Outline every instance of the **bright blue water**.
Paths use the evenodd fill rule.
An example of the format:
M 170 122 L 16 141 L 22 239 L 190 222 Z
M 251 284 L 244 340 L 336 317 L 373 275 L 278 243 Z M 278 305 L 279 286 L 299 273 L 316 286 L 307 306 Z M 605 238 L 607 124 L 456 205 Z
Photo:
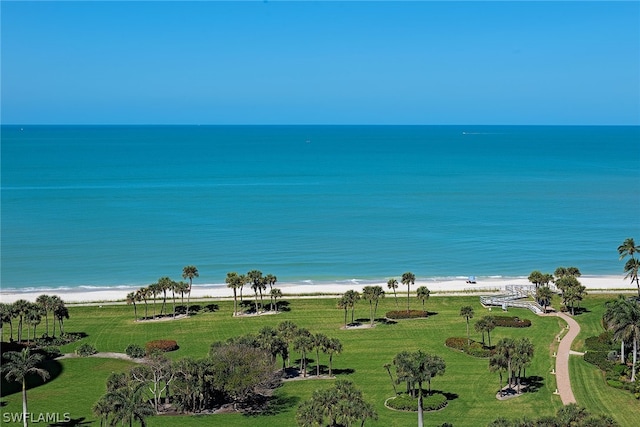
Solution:
M 419 278 L 459 276 L 523 276 L 535 269 L 551 272 L 558 266 L 577 266 L 587 275 L 622 274 L 622 264 L 615 248 L 627 237 L 640 238 L 640 127 L 420 127 L 368 126 L 142 127 L 3 126 L 2 135 L 1 281 L 3 289 L 36 287 L 145 285 L 166 275 L 179 280 L 183 265 L 195 264 L 201 273 L 197 283 L 223 283 L 227 271 L 244 272 L 256 268 L 276 275 L 280 282 L 333 281 L 353 279 L 382 280 L 411 270 Z

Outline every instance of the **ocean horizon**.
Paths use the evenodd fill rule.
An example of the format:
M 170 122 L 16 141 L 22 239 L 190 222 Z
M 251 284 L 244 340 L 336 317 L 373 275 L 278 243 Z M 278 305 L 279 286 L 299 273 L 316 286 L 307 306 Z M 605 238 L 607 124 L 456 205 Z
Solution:
M 412 271 L 419 280 L 449 280 L 472 276 L 491 278 L 522 278 L 535 269 L 551 273 L 559 266 L 577 266 L 585 276 L 623 275 L 623 264 L 616 249 L 626 237 L 640 238 L 640 126 L 627 126 L 106 126 L 2 125 L 1 130 L 1 292 L 128 288 L 149 285 L 165 275 L 179 281 L 184 265 L 197 265 L 200 275 L 193 285 L 221 286 L 228 271 L 243 273 L 253 269 L 278 276 L 278 283 L 310 284 L 335 282 L 374 283 Z

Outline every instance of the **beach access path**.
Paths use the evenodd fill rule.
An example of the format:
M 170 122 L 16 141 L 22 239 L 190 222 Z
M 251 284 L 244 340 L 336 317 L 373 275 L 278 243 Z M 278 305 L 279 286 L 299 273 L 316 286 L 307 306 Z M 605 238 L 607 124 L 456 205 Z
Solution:
M 569 371 L 569 356 L 576 353 L 571 351 L 571 346 L 574 340 L 580 332 L 580 326 L 573 318 L 564 313 L 559 312 L 555 315 L 566 321 L 569 329 L 567 333 L 561 338 L 556 355 L 556 365 L 555 369 L 556 375 L 557 391 L 562 401 L 563 405 L 567 405 L 576 402 L 571 386 Z

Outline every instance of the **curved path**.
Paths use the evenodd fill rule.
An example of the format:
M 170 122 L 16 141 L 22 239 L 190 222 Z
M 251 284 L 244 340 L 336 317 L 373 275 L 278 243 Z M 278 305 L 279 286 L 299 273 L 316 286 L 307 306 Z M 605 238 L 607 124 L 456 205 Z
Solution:
M 571 386 L 569 372 L 569 357 L 572 353 L 570 349 L 572 343 L 580 331 L 580 326 L 573 318 L 563 313 L 557 313 L 556 315 L 566 321 L 569 327 L 568 331 L 559 343 L 556 359 L 556 368 L 555 366 L 556 375 L 557 389 L 563 404 L 565 405 L 576 402 Z

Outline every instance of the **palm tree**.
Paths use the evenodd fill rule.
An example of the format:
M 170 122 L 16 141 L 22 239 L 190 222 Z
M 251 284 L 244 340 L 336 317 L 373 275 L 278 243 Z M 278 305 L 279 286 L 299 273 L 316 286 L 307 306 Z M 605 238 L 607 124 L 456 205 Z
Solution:
M 43 360 L 43 356 L 39 354 L 32 354 L 29 348 L 25 348 L 21 352 L 11 351 L 4 353 L 3 357 L 9 361 L 3 364 L 1 369 L 7 381 L 12 382 L 18 382 L 22 384 L 23 419 L 24 427 L 28 427 L 28 411 L 27 404 L 26 377 L 32 374 L 36 374 L 46 381 L 50 376 L 46 370 L 36 367 Z
M 277 299 L 282 297 L 283 296 L 282 291 L 278 288 L 272 288 L 270 292 L 270 297 L 272 298 L 273 302 L 273 306 L 276 312 L 278 311 Z
M 409 272 L 404 272 L 401 279 L 402 284 L 407 286 L 407 314 L 410 310 L 410 286 L 415 284 L 415 276 L 413 273 Z
M 264 279 L 265 279 L 265 283 L 269 285 L 271 291 L 273 288 L 273 284 L 274 286 L 277 281 L 277 277 L 276 276 L 271 274 L 267 274 Z
M 299 352 L 301 356 L 300 366 L 300 370 L 305 378 L 306 377 L 307 367 L 307 362 L 306 358 L 307 352 L 312 350 L 314 347 L 314 343 L 313 338 L 310 332 L 306 329 L 301 328 L 297 330 L 297 335 L 293 342 L 294 351 L 295 350 Z
M 338 300 L 337 305 L 337 307 L 344 310 L 344 325 L 346 328 L 347 324 L 347 315 L 349 304 L 349 302 L 345 294 Z
M 41 310 L 42 310 L 40 306 L 36 304 L 31 304 L 29 310 L 26 315 L 25 321 L 29 326 L 33 325 L 33 339 L 36 340 L 36 329 L 37 325 L 41 323 Z M 29 343 L 29 328 L 27 331 L 27 343 Z
M 534 270 L 529 276 L 528 278 L 529 282 L 533 283 L 537 289 L 543 281 L 544 279 L 544 274 L 537 270 Z
M 244 285 L 249 283 L 250 282 L 248 278 L 245 274 L 240 274 L 239 277 L 239 281 L 240 287 L 239 285 L 240 292 L 239 297 L 240 295 L 240 301 L 242 305 L 243 299 L 243 289 Z
M 298 330 L 298 326 L 292 322 L 287 320 L 280 323 L 277 328 L 278 332 L 285 342 L 287 346 L 287 352 L 288 358 L 290 354 L 289 350 L 289 346 L 293 341 L 297 335 Z M 287 366 L 290 366 L 289 360 L 287 361 Z
M 624 270 L 625 274 L 626 272 L 625 279 L 629 278 L 632 285 L 635 280 L 638 288 L 638 298 L 640 298 L 640 282 L 639 277 L 640 259 L 632 258 L 625 263 Z
M 92 407 L 92 411 L 94 415 L 100 418 L 100 427 L 107 425 L 109 416 L 112 410 L 112 407 L 109 401 L 103 396 L 103 397 L 96 402 Z
M 477 320 L 474 325 L 474 328 L 476 332 L 480 332 L 482 335 L 482 342 L 483 346 L 485 345 L 484 332 L 485 334 L 486 328 L 486 322 L 485 318 L 480 318 L 482 319 Z
M 362 298 L 370 302 L 370 323 L 373 327 L 375 316 L 375 312 L 377 309 L 378 302 L 381 297 L 384 297 L 384 292 L 380 286 L 365 286 L 363 289 Z M 374 301 L 375 303 L 375 310 L 374 307 Z
M 488 344 L 490 348 L 491 346 L 491 341 L 490 334 L 492 330 L 496 328 L 495 317 L 490 315 L 488 316 L 484 316 L 483 318 L 485 322 L 485 329 L 487 333 L 488 339 Z
M 325 346 L 323 351 L 329 355 L 329 376 L 332 377 L 332 359 L 334 354 L 340 354 L 343 348 L 341 342 L 336 338 L 329 338 L 324 344 Z
M 151 293 L 148 287 L 143 287 L 138 290 L 140 298 L 144 301 L 145 306 L 145 319 L 149 318 L 148 317 L 148 307 L 147 300 Z
M 0 303 L 0 341 L 3 341 L 4 336 L 3 333 L 3 327 L 4 323 L 10 323 L 10 341 L 13 341 L 12 315 L 12 305 L 10 304 Z
M 251 287 L 255 294 L 255 306 L 256 314 L 260 313 L 259 312 L 258 305 L 258 290 L 260 290 L 260 295 L 262 295 L 262 288 L 264 285 L 264 279 L 261 271 L 257 270 L 252 270 L 247 273 L 247 276 L 251 283 Z
M 627 299 L 624 300 L 620 299 L 613 305 L 609 306 L 605 316 L 609 329 L 613 331 L 614 335 L 614 339 L 626 341 L 632 340 L 633 346 L 632 375 L 630 380 L 635 383 L 636 375 L 636 368 L 638 348 L 640 337 L 640 302 Z M 613 307 L 616 312 L 611 312 Z
M 490 357 L 489 362 L 489 368 L 490 372 L 499 372 L 499 385 L 500 395 L 503 396 L 503 389 L 502 384 L 503 374 L 508 368 L 507 360 L 503 353 L 495 353 Z
M 516 341 L 512 338 L 502 338 L 498 343 L 496 347 L 496 353 L 501 355 L 504 359 L 506 361 L 508 377 L 508 385 L 510 389 L 512 386 L 513 368 L 514 368 L 513 364 L 517 349 L 516 345 Z
M 18 326 L 17 339 L 19 343 L 22 339 L 23 322 L 26 315 L 29 309 L 30 303 L 23 299 L 19 299 L 13 303 L 14 310 L 19 321 Z
M 348 308 L 351 308 L 351 322 L 353 325 L 354 321 L 354 316 L 355 306 L 356 302 L 360 299 L 360 295 L 359 292 L 353 290 L 349 290 L 345 292 L 344 297 Z
M 189 292 L 189 283 L 183 281 L 179 281 L 178 283 L 177 281 L 175 292 L 180 294 L 181 300 L 181 304 L 183 308 L 185 307 L 184 300 L 184 294 Z
M 233 316 L 237 315 L 237 289 L 240 285 L 239 280 L 240 278 L 236 272 L 228 272 L 225 281 L 227 287 L 233 289 L 234 301 L 234 307 Z
M 189 280 L 188 296 L 186 312 L 187 317 L 189 314 L 190 294 L 191 296 L 192 284 L 193 278 L 199 277 L 199 273 L 197 267 L 192 265 L 188 265 L 183 268 L 182 277 Z
M 163 294 L 163 304 L 161 310 L 161 315 L 164 312 L 166 315 L 166 305 L 167 291 L 172 289 L 172 283 L 173 281 L 168 277 L 163 277 L 158 280 L 158 284 L 159 292 L 160 290 Z
M 120 422 L 123 426 L 126 422 L 132 427 L 134 419 L 140 422 L 141 426 L 146 427 L 145 418 L 155 414 L 154 408 L 147 398 L 146 393 L 146 383 L 130 381 L 128 385 L 107 393 L 104 397 L 106 401 L 111 403 L 113 412 L 112 426 Z
M 534 347 L 532 343 L 528 337 L 519 338 L 515 343 L 514 370 L 518 371 L 517 377 L 518 385 L 520 386 L 521 379 L 525 374 L 526 367 L 530 365 L 534 354 Z M 518 392 L 520 394 L 521 390 L 518 386 Z
M 465 317 L 466 321 L 467 333 L 467 337 L 468 345 L 470 345 L 469 326 L 469 321 L 474 315 L 474 311 L 472 306 L 464 306 L 462 307 L 461 307 L 459 315 L 463 317 Z
M 175 319 L 176 313 L 176 293 L 179 292 L 180 288 L 179 282 L 178 282 L 171 280 L 170 283 L 170 289 L 172 293 L 172 297 L 173 307 L 172 314 Z
M 313 336 L 313 345 L 316 351 L 316 376 L 319 377 L 320 375 L 320 366 L 319 355 L 320 351 L 325 351 L 323 350 L 327 348 L 329 340 L 329 337 L 322 333 L 318 333 Z
M 48 314 L 51 309 L 52 301 L 49 295 L 44 294 L 37 297 L 36 302 L 41 308 L 42 312 L 45 316 L 46 334 L 47 338 L 49 335 L 49 331 Z
M 611 329 L 615 319 L 620 313 L 624 311 L 624 307 L 627 302 L 627 298 L 623 295 L 618 295 L 618 299 L 611 301 L 607 301 L 605 304 L 606 310 L 603 316 L 603 320 L 604 324 L 607 329 Z M 620 363 L 624 365 L 625 359 L 625 339 L 620 339 L 621 343 L 620 356 Z
M 54 320 L 57 320 L 59 325 L 61 335 L 64 335 L 64 319 L 69 319 L 69 312 L 62 299 L 57 296 L 53 296 L 53 308 Z M 54 324 L 54 336 L 55 334 L 55 322 Z
M 157 296 L 161 293 L 160 287 L 158 283 L 154 283 L 152 284 L 151 284 L 147 287 L 153 299 L 153 317 L 155 320 L 156 316 L 156 300 Z
M 136 293 L 132 292 L 129 292 L 126 297 L 126 301 L 127 305 L 129 305 L 133 304 L 134 312 L 134 320 L 137 321 L 137 317 L 136 300 Z
M 425 312 L 425 301 L 429 299 L 430 294 L 430 290 L 425 286 L 421 286 L 416 290 L 417 294 L 417 298 L 422 301 L 423 312 L 424 310 Z
M 547 308 L 550 304 L 551 299 L 554 293 L 547 285 L 543 285 L 536 289 L 536 298 L 539 303 L 543 304 L 545 313 L 547 312 Z
M 396 395 L 398 394 L 396 386 L 396 382 L 392 375 L 390 370 L 391 364 L 389 363 L 385 363 L 383 366 L 388 373 L 389 376 L 391 381 L 395 396 Z
M 393 290 L 394 295 L 396 303 L 396 307 L 398 307 L 398 301 L 397 297 L 396 290 L 398 287 L 398 281 L 394 278 L 392 278 L 388 280 L 387 285 L 388 288 Z

